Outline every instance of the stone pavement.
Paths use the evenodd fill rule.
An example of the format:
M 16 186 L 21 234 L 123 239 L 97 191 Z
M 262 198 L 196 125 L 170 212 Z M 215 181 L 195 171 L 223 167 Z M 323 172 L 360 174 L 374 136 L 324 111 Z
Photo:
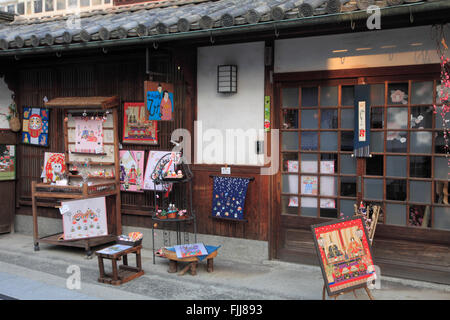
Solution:
M 259 265 L 223 259 L 219 254 L 214 260 L 214 272 L 207 274 L 205 261 L 199 264 L 196 277 L 188 273 L 183 276 L 168 273 L 168 260 L 159 257 L 153 265 L 152 251 L 144 248 L 142 255 L 142 262 L 145 275 L 120 286 L 115 286 L 99 283 L 97 279 L 99 275 L 97 258 L 86 259 L 84 249 L 40 244 L 41 251 L 33 252 L 33 241 L 31 236 L 16 233 L 0 235 L 0 299 L 9 298 L 35 300 L 89 300 L 93 299 L 120 300 L 292 300 L 320 300 L 322 293 L 322 275 L 319 267 L 288 263 L 277 261 L 265 261 Z M 376 300 L 412 300 L 419 299 L 450 300 L 450 286 L 386 277 L 381 276 L 381 287 L 371 291 Z M 79 267 L 81 278 L 81 289 L 67 289 L 68 278 L 72 275 L 68 269 L 71 265 Z M 358 300 L 368 300 L 363 289 L 357 291 Z M 356 300 L 352 293 L 339 297 L 340 300 Z M 111 271 L 110 263 L 105 263 L 106 272 Z

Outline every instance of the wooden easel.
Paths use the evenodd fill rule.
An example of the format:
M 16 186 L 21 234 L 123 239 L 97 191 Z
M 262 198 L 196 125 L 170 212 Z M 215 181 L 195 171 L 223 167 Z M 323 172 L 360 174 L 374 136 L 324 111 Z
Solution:
M 381 207 L 379 206 L 374 205 L 370 207 L 372 208 L 372 215 L 371 219 L 370 230 L 368 236 L 370 243 L 372 244 L 378 220 Z M 339 293 L 334 295 L 330 295 L 330 298 L 334 298 L 334 300 L 338 300 L 336 299 L 341 295 L 351 292 L 353 292 L 353 293 L 356 299 L 357 298 L 356 291 L 358 288 L 354 289 L 350 289 Z M 366 285 L 361 288 L 364 288 L 370 300 L 374 300 L 374 298 L 370 291 L 370 289 Z M 355 204 L 354 207 L 354 216 L 356 217 L 360 217 L 361 215 L 359 213 L 357 204 Z M 326 287 L 325 282 L 323 286 L 322 296 L 322 300 L 326 300 Z
M 338 298 L 339 296 L 350 292 L 351 290 L 356 298 L 358 298 L 355 291 L 357 289 L 352 289 L 347 291 L 346 291 L 333 295 L 330 296 L 330 298 L 334 298 L 334 300 L 337 300 L 337 296 Z M 366 292 L 370 299 L 370 300 L 374 300 L 374 298 L 366 284 L 363 288 L 364 288 Z M 326 298 L 326 288 L 325 283 L 323 287 L 322 300 L 325 300 Z

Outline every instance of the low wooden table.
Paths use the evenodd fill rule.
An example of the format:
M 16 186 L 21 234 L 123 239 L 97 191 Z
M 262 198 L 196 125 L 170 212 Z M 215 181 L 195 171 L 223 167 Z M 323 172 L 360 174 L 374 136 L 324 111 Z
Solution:
M 187 262 L 188 264 L 180 271 L 179 275 L 184 275 L 190 268 L 191 275 L 197 275 L 197 266 L 199 261 L 198 257 L 178 258 L 175 252 L 163 248 L 162 250 L 163 254 L 162 257 L 169 259 L 169 266 L 168 273 L 177 273 L 177 262 Z M 208 272 L 213 272 L 214 267 L 213 266 L 213 259 L 217 256 L 218 250 L 216 250 L 210 254 L 205 258 L 207 262 L 206 267 Z
M 127 282 L 140 276 L 144 274 L 144 272 L 142 269 L 141 257 L 141 253 L 142 245 L 137 245 L 139 246 L 132 247 L 113 254 L 108 254 L 96 252 L 95 254 L 98 256 L 98 260 L 100 275 L 98 281 L 104 283 L 115 285 L 119 285 L 123 283 Z M 105 273 L 103 259 L 110 259 L 112 262 L 112 274 Z M 128 266 L 128 259 L 127 255 L 133 252 L 136 256 L 136 267 Z M 117 266 L 117 261 L 120 261 L 123 257 L 123 265 Z

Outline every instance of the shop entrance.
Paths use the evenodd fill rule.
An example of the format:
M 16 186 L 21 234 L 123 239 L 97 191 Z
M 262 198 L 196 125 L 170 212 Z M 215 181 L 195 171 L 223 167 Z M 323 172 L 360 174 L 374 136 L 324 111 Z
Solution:
M 350 71 L 330 72 L 331 77 L 323 79 L 324 73 L 311 73 L 276 77 L 276 106 L 279 113 L 280 143 L 280 157 L 279 232 L 277 247 L 277 259 L 307 263 L 317 263 L 310 231 L 311 225 L 342 217 L 351 217 L 354 212 L 354 205 L 361 202 L 380 205 L 382 210 L 379 222 L 387 227 L 400 226 L 412 234 L 421 232 L 417 229 L 440 230 L 450 231 L 450 208 L 448 204 L 448 166 L 445 154 L 444 125 L 439 113 L 434 113 L 434 105 L 440 102 L 436 92 L 439 85 L 439 73 L 430 74 L 413 67 L 389 71 L 385 68 L 356 70 L 353 77 Z M 354 87 L 359 84 L 369 84 L 371 97 L 370 120 L 370 158 L 354 158 L 353 153 L 354 119 Z

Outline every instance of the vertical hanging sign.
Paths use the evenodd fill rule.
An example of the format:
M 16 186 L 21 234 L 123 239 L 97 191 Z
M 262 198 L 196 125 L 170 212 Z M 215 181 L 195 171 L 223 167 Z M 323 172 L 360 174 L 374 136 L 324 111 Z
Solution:
M 354 91 L 354 133 L 354 155 L 357 157 L 370 157 L 370 85 L 356 85 Z
M 270 96 L 265 96 L 264 103 L 264 128 L 265 132 L 270 132 L 271 125 L 270 118 L 270 112 L 271 100 Z
M 366 105 L 365 101 L 359 101 L 358 104 L 358 129 L 359 135 L 358 140 L 359 142 L 364 141 L 366 141 Z

